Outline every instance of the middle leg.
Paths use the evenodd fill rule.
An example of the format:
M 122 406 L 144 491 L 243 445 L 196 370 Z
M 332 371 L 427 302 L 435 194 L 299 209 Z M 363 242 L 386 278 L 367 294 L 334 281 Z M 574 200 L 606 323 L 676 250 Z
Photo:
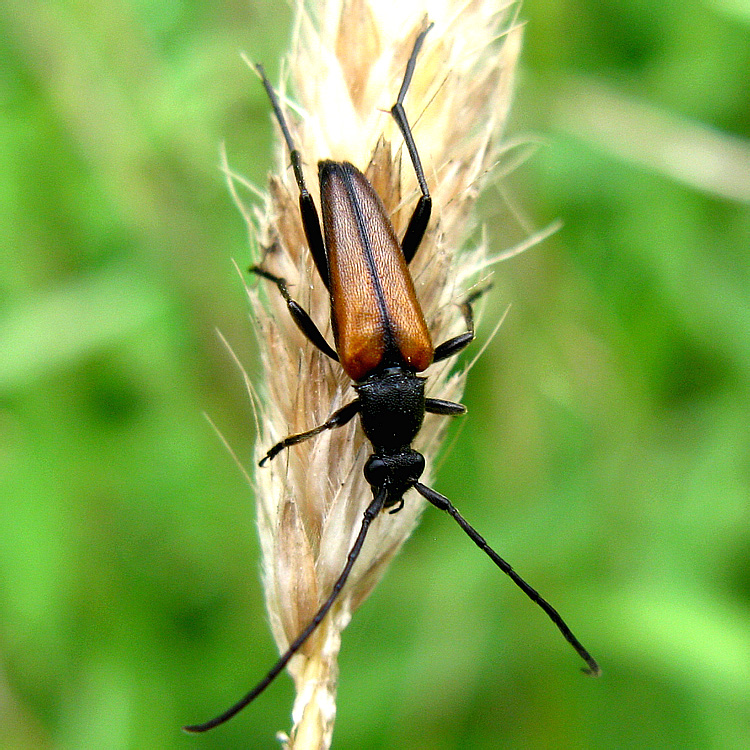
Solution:
M 491 285 L 487 284 L 472 292 L 459 306 L 466 322 L 467 327 L 467 331 L 444 342 L 435 348 L 434 358 L 433 361 L 438 362 L 446 359 L 462 351 L 475 338 L 475 334 L 472 303 L 489 289 Z
M 337 353 L 327 342 L 318 328 L 303 307 L 292 298 L 288 290 L 285 280 L 266 271 L 259 266 L 252 266 L 249 271 L 275 283 L 286 303 L 289 311 L 295 323 L 308 340 L 322 352 L 335 361 L 339 360 Z

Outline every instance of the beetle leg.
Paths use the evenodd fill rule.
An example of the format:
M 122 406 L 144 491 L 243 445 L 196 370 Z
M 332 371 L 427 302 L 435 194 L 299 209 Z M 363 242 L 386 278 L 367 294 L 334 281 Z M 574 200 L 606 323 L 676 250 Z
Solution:
M 327 257 L 318 214 L 314 202 L 306 185 L 302 169 L 300 152 L 295 147 L 276 94 L 266 75 L 262 65 L 257 64 L 256 68 L 268 95 L 288 149 L 296 181 L 300 192 L 299 203 L 302 222 L 308 245 L 319 274 L 327 289 L 329 289 L 329 271 Z
M 420 245 L 430 218 L 432 202 L 419 155 L 406 115 L 403 104 L 406 94 L 412 78 L 417 58 L 425 37 L 434 24 L 430 24 L 417 38 L 407 65 L 403 81 L 396 102 L 391 109 L 391 113 L 403 136 L 411 159 L 422 194 L 412 215 L 401 243 L 402 248 L 407 264 L 411 261 Z
M 444 342 L 435 348 L 433 362 L 438 362 L 448 358 L 460 352 L 473 340 L 475 336 L 472 303 L 489 289 L 493 284 L 487 283 L 482 286 L 470 294 L 460 305 L 461 310 L 467 325 L 467 331 L 459 335 Z
M 272 460 L 279 453 L 286 448 L 312 438 L 326 430 L 343 426 L 351 420 L 360 410 L 360 403 L 359 398 L 355 400 L 337 411 L 324 423 L 308 431 L 301 433 L 289 436 L 272 447 L 258 464 L 262 467 L 268 460 Z
M 435 348 L 433 362 L 438 362 L 448 358 L 458 353 L 466 347 L 475 337 L 473 314 L 471 303 L 474 296 L 461 303 L 460 307 L 465 319 L 467 326 L 467 331 L 444 342 Z
M 425 411 L 429 413 L 448 416 L 455 416 L 465 414 L 467 410 L 463 404 L 453 402 L 440 399 L 425 398 Z
M 289 311 L 295 323 L 308 340 L 322 352 L 335 361 L 339 360 L 336 351 L 330 346 L 304 308 L 291 297 L 284 279 L 271 274 L 258 266 L 252 266 L 249 271 L 269 280 L 276 284 L 287 305 Z

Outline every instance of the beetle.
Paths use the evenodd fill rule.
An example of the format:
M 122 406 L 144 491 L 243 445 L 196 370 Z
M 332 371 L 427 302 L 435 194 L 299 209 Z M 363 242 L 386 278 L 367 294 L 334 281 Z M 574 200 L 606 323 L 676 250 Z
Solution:
M 429 26 L 418 35 L 409 58 L 400 90 L 391 112 L 404 138 L 421 194 L 400 242 L 379 196 L 362 172 L 348 162 L 319 161 L 319 181 L 323 229 L 302 172 L 300 152 L 295 148 L 276 94 L 261 65 L 256 66 L 288 148 L 299 195 L 301 219 L 313 260 L 330 297 L 335 349 L 330 346 L 307 312 L 290 295 L 285 280 L 256 265 L 249 270 L 275 284 L 297 326 L 312 344 L 341 366 L 354 383 L 357 398 L 334 413 L 326 422 L 306 432 L 291 435 L 270 448 L 260 463 L 261 467 L 285 449 L 349 422 L 357 415 L 373 449 L 363 468 L 373 496 L 362 517 L 361 527 L 331 593 L 308 624 L 260 682 L 250 692 L 223 713 L 204 723 L 183 727 L 188 732 L 204 732 L 229 720 L 265 690 L 320 624 L 342 590 L 357 559 L 372 521 L 385 509 L 394 514 L 403 508 L 405 492 L 412 488 L 437 508 L 448 512 L 474 543 L 542 609 L 587 664 L 586 673 L 598 676 L 601 669 L 554 608 L 515 572 L 487 543 L 445 496 L 419 482 L 425 467 L 425 458 L 411 447 L 427 413 L 449 416 L 465 414 L 464 405 L 425 396 L 425 378 L 417 375 L 432 364 L 460 353 L 474 338 L 472 303 L 481 291 L 470 296 L 460 305 L 468 330 L 434 347 L 407 267 L 421 244 L 431 215 L 432 200 L 403 104 Z

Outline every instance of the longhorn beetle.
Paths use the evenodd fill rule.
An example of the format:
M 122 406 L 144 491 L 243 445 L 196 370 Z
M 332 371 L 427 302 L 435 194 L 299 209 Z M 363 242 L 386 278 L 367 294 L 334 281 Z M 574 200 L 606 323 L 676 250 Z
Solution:
M 403 507 L 405 491 L 413 488 L 438 509 L 446 511 L 475 543 L 533 601 L 540 606 L 588 666 L 584 671 L 595 676 L 601 673 L 598 664 L 570 630 L 556 610 L 513 570 L 463 517 L 447 498 L 418 481 L 425 468 L 425 458 L 411 447 L 427 413 L 451 416 L 466 413 L 464 405 L 425 396 L 425 379 L 416 375 L 432 364 L 461 352 L 474 338 L 472 295 L 461 306 L 468 330 L 434 347 L 408 269 L 428 226 L 432 201 L 403 105 L 421 46 L 431 24 L 417 37 L 392 114 L 402 134 L 422 192 L 400 243 L 382 202 L 364 175 L 349 162 L 321 161 L 318 166 L 323 229 L 302 172 L 301 157 L 292 140 L 276 94 L 261 65 L 256 66 L 288 148 L 298 189 L 301 217 L 309 248 L 320 276 L 330 294 L 335 350 L 329 345 L 306 311 L 291 297 L 284 280 L 256 266 L 250 270 L 277 285 L 297 326 L 315 347 L 340 364 L 353 381 L 357 398 L 334 413 L 326 422 L 306 432 L 291 435 L 272 447 L 260 462 L 261 467 L 286 448 L 348 423 L 358 413 L 363 430 L 374 450 L 365 463 L 364 474 L 374 496 L 362 518 L 360 530 L 331 593 L 310 622 L 260 682 L 238 702 L 212 720 L 183 728 L 189 732 L 204 732 L 229 720 L 265 690 L 319 625 L 342 590 L 363 545 L 370 524 L 384 508 L 395 514 Z

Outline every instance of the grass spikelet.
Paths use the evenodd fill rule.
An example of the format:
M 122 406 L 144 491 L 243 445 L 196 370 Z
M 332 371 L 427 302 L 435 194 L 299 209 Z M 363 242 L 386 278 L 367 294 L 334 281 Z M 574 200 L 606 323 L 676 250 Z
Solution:
M 403 234 L 419 190 L 401 136 L 390 115 L 415 38 L 432 21 L 405 104 L 433 197 L 433 219 L 410 269 L 433 339 L 437 344 L 464 329 L 457 305 L 486 262 L 485 245 L 462 248 L 474 226 L 472 207 L 497 153 L 509 107 L 521 33 L 511 5 L 499 8 L 496 0 L 447 0 L 437 3 L 372 0 L 328 0 L 311 8 L 299 6 L 292 49 L 279 90 L 295 143 L 302 155 L 307 183 L 315 192 L 318 159 L 348 160 L 363 169 L 384 202 L 399 237 Z M 372 495 L 361 471 L 370 449 L 357 420 L 291 448 L 255 474 L 266 603 L 275 640 L 282 651 L 310 621 L 338 577 Z M 274 285 L 252 281 L 247 290 L 257 321 L 264 373 L 257 458 L 284 436 L 316 426 L 353 398 L 350 382 L 339 366 L 317 351 L 298 331 Z M 285 737 L 287 749 L 306 750 L 330 747 L 336 709 L 337 659 L 342 631 L 417 523 L 424 501 L 411 491 L 401 512 L 376 518 L 346 588 L 322 624 L 288 666 L 296 687 L 292 731 Z M 306 245 L 297 204 L 298 190 L 289 165 L 289 156 L 279 137 L 275 171 L 270 180 L 264 209 L 256 219 L 256 236 L 264 251 L 261 263 L 268 271 L 287 280 L 291 292 L 330 340 L 329 302 Z M 428 396 L 457 401 L 465 379 L 442 362 L 428 369 Z M 422 480 L 429 482 L 429 458 L 434 456 L 447 419 L 429 415 L 414 447 L 428 457 L 428 469 Z M 294 108 L 286 99 L 285 83 L 294 90 Z

